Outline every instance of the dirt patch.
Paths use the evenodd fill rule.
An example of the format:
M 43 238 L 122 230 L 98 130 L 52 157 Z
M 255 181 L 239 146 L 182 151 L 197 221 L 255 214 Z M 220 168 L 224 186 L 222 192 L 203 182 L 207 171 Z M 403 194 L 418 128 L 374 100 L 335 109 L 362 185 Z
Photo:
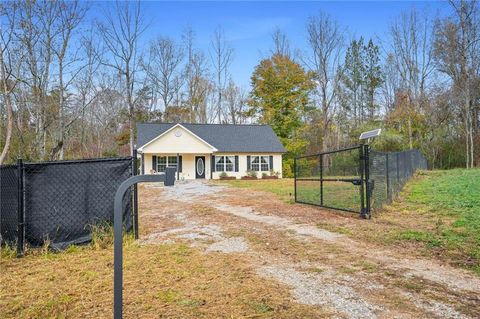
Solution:
M 152 241 L 166 239 L 189 239 L 192 245 L 201 245 L 206 253 L 231 253 L 242 254 L 261 275 L 275 280 L 291 289 L 293 298 L 302 304 L 322 307 L 341 317 L 354 318 L 421 316 L 444 318 L 471 318 L 480 316 L 480 280 L 467 272 L 439 264 L 432 260 L 420 259 L 373 245 L 367 242 L 352 240 L 343 233 L 345 224 L 354 225 L 365 221 L 354 221 L 352 217 L 337 216 L 333 213 L 315 208 L 288 204 L 266 193 L 240 189 L 230 189 L 226 186 L 212 186 L 202 183 L 195 182 L 176 185 L 168 189 L 147 187 L 143 190 L 158 201 L 166 197 L 173 205 L 157 209 L 157 214 L 161 212 L 168 219 L 173 219 L 173 232 L 165 229 L 165 225 L 157 225 L 161 232 L 153 230 L 144 237 Z M 337 220 L 339 226 L 324 228 L 321 222 L 328 219 L 331 226 L 333 220 Z M 149 224 L 161 220 L 150 215 Z
M 296 300 L 304 304 L 311 305 L 319 305 L 326 306 L 332 309 L 336 314 L 350 318 L 377 318 L 376 311 L 381 310 L 379 307 L 372 305 L 367 302 L 354 290 L 350 287 L 336 283 L 326 283 L 324 279 L 321 275 L 312 273 L 300 272 L 292 268 L 276 267 L 269 266 L 261 268 L 259 272 L 267 277 L 276 279 L 283 283 L 293 287 L 293 294 Z
M 238 253 L 245 252 L 248 250 L 248 244 L 243 237 L 232 237 L 234 238 L 229 238 L 212 244 L 208 247 L 206 251 L 209 252 Z

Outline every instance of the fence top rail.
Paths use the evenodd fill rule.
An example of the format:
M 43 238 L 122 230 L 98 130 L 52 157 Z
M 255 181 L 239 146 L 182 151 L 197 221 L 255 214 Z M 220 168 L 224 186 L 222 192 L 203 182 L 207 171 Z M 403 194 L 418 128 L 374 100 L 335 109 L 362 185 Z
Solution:
M 390 152 L 380 151 L 373 149 L 371 149 L 371 153 L 374 153 L 384 155 L 394 155 L 406 153 L 417 153 L 421 154 L 420 150 L 416 149 L 405 150 L 401 151 L 394 151 Z
M 362 145 L 358 145 L 354 146 L 338 149 L 324 152 L 313 154 L 296 157 L 296 159 L 306 158 L 311 157 L 315 157 L 327 154 L 329 154 L 346 151 L 358 149 L 362 147 Z
M 83 159 L 63 160 L 53 161 L 31 162 L 24 162 L 25 165 L 42 165 L 57 164 L 61 165 L 62 164 L 72 164 L 85 163 L 106 162 L 123 161 L 130 160 L 132 159 L 131 155 L 126 157 L 113 157 L 99 158 Z
M 17 164 L 2 164 L 4 165 L 0 165 L 0 169 L 16 168 L 17 166 Z

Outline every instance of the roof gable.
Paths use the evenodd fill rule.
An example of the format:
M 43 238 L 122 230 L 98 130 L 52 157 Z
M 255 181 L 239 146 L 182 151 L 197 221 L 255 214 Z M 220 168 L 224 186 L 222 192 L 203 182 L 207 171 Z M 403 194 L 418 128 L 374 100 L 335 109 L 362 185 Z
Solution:
M 285 149 L 278 138 L 269 125 L 244 125 L 222 124 L 196 124 L 184 123 L 180 124 L 168 123 L 155 124 L 151 123 L 139 123 L 137 126 L 137 147 L 142 147 L 167 131 L 178 125 L 180 125 L 193 134 L 205 142 L 218 150 L 218 152 L 255 152 L 284 153 Z
M 163 137 L 172 139 L 172 137 L 181 138 L 182 140 L 185 139 L 185 135 L 182 135 L 185 133 L 189 135 L 199 142 L 204 145 L 208 151 L 214 152 L 218 151 L 216 148 L 186 128 L 181 124 L 177 124 L 173 125 L 169 128 L 140 147 L 139 150 L 142 151 L 143 149 L 152 147 Z M 167 141 L 167 147 L 176 149 L 175 152 L 189 152 L 184 150 L 180 150 L 182 145 L 177 140 L 173 139 L 170 143 L 170 145 L 175 144 L 174 146 L 169 146 Z M 194 143 L 196 142 L 190 138 L 187 142 L 183 140 L 183 143 L 196 144 L 198 148 L 198 143 Z M 177 137 L 177 132 L 180 134 Z M 175 131 L 175 133 L 172 132 Z

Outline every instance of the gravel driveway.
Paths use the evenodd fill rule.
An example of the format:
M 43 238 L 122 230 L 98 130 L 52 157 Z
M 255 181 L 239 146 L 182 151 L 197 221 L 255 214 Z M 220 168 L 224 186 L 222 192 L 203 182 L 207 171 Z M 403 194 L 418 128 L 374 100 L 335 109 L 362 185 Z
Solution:
M 392 251 L 350 238 L 345 235 L 321 228 L 316 224 L 302 219 L 302 213 L 318 213 L 319 217 L 337 213 L 303 205 L 285 203 L 272 194 L 197 181 L 177 183 L 174 187 L 165 188 L 155 184 L 146 184 L 140 188 L 140 217 L 141 239 L 148 243 L 178 241 L 187 241 L 192 245 L 204 250 L 206 254 L 219 253 L 240 255 L 247 259 L 256 268 L 259 275 L 279 282 L 291 288 L 291 296 L 298 302 L 314 307 L 319 306 L 326 307 L 340 318 L 408 318 L 412 317 L 429 318 L 471 318 L 480 317 L 480 279 L 467 272 L 430 260 L 413 258 L 398 251 Z

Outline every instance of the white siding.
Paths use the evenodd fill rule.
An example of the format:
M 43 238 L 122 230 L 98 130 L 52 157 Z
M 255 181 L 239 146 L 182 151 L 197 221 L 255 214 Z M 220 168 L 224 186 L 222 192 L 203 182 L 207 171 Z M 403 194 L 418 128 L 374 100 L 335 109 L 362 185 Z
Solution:
M 235 155 L 239 156 L 239 167 L 238 172 L 225 172 L 230 176 L 235 176 L 238 180 L 243 176 L 247 175 L 247 156 L 254 156 L 258 155 L 262 156 L 268 156 L 273 155 L 273 170 L 276 172 L 280 172 L 279 178 L 283 177 L 282 176 L 282 154 L 255 153 L 251 153 L 247 154 L 243 153 L 242 154 L 228 153 L 215 153 L 214 156 L 229 155 Z M 218 179 L 221 172 L 213 172 L 213 179 Z M 257 172 L 257 177 L 261 179 L 262 172 Z M 268 174 L 270 172 L 265 172 Z
M 145 154 L 175 154 L 179 153 L 184 154 L 204 154 L 211 153 L 216 150 L 181 126 L 177 126 L 149 144 L 148 144 L 139 150 Z M 175 135 L 180 132 L 179 136 Z
M 239 158 L 239 167 L 238 172 L 227 172 L 228 176 L 234 176 L 238 179 L 247 174 L 247 155 L 254 156 L 258 155 L 263 156 L 273 156 L 273 170 L 276 172 L 280 172 L 279 178 L 282 178 L 282 154 L 253 153 L 249 154 L 239 153 L 216 153 L 217 156 L 223 155 L 238 156 Z M 211 163 L 210 158 L 210 154 L 180 154 L 182 157 L 182 171 L 180 174 L 180 179 L 195 179 L 195 156 L 205 156 L 205 178 L 210 180 Z M 176 156 L 176 154 L 170 153 L 156 153 L 154 154 L 144 154 L 145 166 L 145 174 L 150 174 L 152 169 L 152 155 L 161 156 Z M 219 179 L 221 172 L 213 172 L 213 179 Z M 258 172 L 258 178 L 261 178 L 262 172 Z

